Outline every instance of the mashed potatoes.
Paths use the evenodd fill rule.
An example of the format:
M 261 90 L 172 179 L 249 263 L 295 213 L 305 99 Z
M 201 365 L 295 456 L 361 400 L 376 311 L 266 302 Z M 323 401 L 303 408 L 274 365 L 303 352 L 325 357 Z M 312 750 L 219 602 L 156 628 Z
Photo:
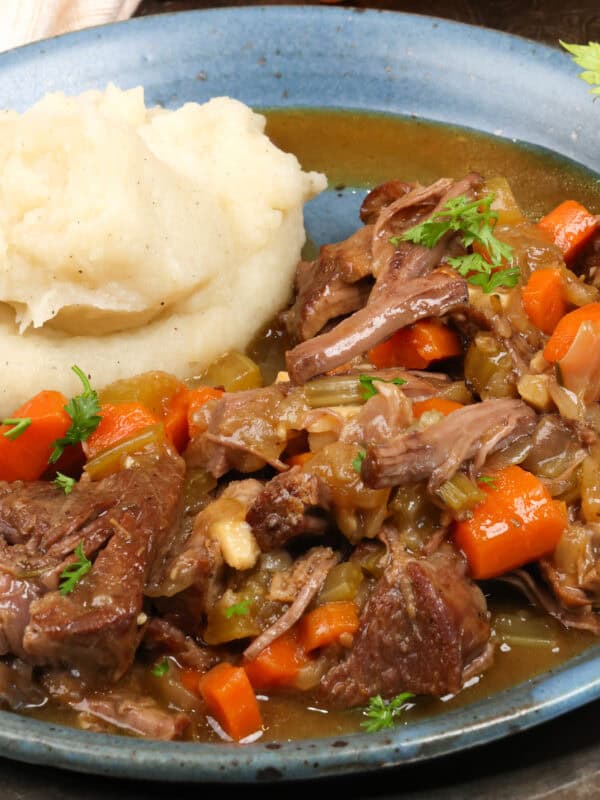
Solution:
M 295 267 L 304 241 L 303 204 L 326 186 L 324 175 L 303 172 L 296 158 L 277 149 L 264 134 L 265 119 L 238 101 L 222 97 L 202 105 L 190 103 L 175 111 L 145 107 L 142 87 L 124 92 L 110 85 L 105 92 L 89 92 L 78 97 L 51 94 L 23 114 L 9 111 L 0 114 L 0 345 L 1 349 L 0 414 L 6 415 L 42 388 L 79 391 L 70 366 L 76 363 L 91 375 L 96 386 L 149 369 L 165 369 L 183 378 L 196 373 L 227 348 L 243 349 L 258 329 L 288 301 Z

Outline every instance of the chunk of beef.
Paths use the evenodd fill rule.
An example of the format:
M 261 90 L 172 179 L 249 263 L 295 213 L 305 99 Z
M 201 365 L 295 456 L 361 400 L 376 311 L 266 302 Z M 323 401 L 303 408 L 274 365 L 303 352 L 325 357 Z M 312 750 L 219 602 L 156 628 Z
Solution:
M 428 480 L 429 488 L 433 490 L 452 477 L 466 460 L 475 458 L 475 468 L 479 468 L 485 461 L 488 455 L 518 438 L 530 434 L 536 425 L 536 413 L 519 399 L 494 399 L 466 406 L 455 411 L 424 430 L 413 430 L 402 433 L 387 443 L 368 445 L 360 473 L 365 484 L 375 488 L 403 485 Z
M 400 180 L 391 180 L 377 186 L 368 192 L 362 202 L 359 214 L 362 222 L 366 225 L 375 223 L 383 209 L 406 195 L 410 192 L 417 188 L 415 184 L 404 182 Z
M 322 245 L 316 261 L 299 263 L 296 274 L 296 298 L 293 306 L 283 315 L 287 328 L 297 339 L 305 340 L 317 334 L 329 321 L 353 312 L 362 307 L 368 298 L 372 282 L 363 280 L 370 276 L 372 256 L 371 249 L 372 225 L 359 229 L 346 240 L 335 244 Z
M 289 471 L 281 474 L 269 481 L 256 498 L 248 511 L 246 518 L 252 529 L 261 550 L 265 552 L 285 546 L 289 541 L 299 536 L 323 534 L 327 527 L 327 519 L 323 514 L 330 506 L 330 498 L 327 486 L 319 477 L 302 471 L 298 466 Z
M 111 489 L 111 504 L 106 510 L 104 524 L 110 528 L 109 543 L 97 554 L 92 568 L 75 586 L 70 594 L 64 595 L 57 591 L 51 591 L 31 602 L 29 609 L 29 621 L 23 635 L 23 648 L 26 654 L 38 663 L 65 665 L 85 671 L 107 681 L 118 679 L 131 665 L 141 634 L 138 618 L 141 611 L 144 589 L 155 562 L 166 547 L 173 528 L 179 523 L 184 469 L 182 460 L 173 453 L 158 459 L 150 456 L 141 456 L 135 465 L 106 479 L 105 490 Z M 77 491 L 85 493 L 89 485 L 82 483 Z
M 327 703 L 340 708 L 364 705 L 376 694 L 388 699 L 403 691 L 438 696 L 459 691 L 466 676 L 472 674 L 473 666 L 481 671 L 491 662 L 490 629 L 485 599 L 479 588 L 467 578 L 465 561 L 447 545 L 427 558 L 412 558 L 400 545 L 396 546 L 388 528 L 386 534 L 389 550 L 383 573 L 361 613 L 359 629 L 347 654 L 322 677 L 320 690 Z
M 160 707 L 156 701 L 149 697 L 133 696 L 116 690 L 96 696 L 85 697 L 71 707 L 78 712 L 80 726 L 102 730 L 104 726 L 90 725 L 89 718 L 105 723 L 124 732 L 131 733 L 141 737 L 166 741 L 180 739 L 192 720 L 184 713 L 167 711 Z
M 181 666 L 203 672 L 207 671 L 218 662 L 219 657 L 215 649 L 200 644 L 192 637 L 187 635 L 174 625 L 166 620 L 155 616 L 149 621 L 144 630 L 143 645 L 149 650 L 174 656 Z
M 185 454 L 186 463 L 192 467 L 203 467 L 217 479 L 233 468 L 244 473 L 256 471 L 268 464 L 279 470 L 285 470 L 287 466 L 280 461 L 280 456 L 287 444 L 290 431 L 301 428 L 300 419 L 308 408 L 301 392 L 283 383 L 253 390 L 226 393 L 218 400 L 209 401 L 196 412 L 194 422 L 199 430 L 190 443 Z
M 364 353 L 399 329 L 426 317 L 440 317 L 467 300 L 467 288 L 465 280 L 458 276 L 438 272 L 403 283 L 399 280 L 390 291 L 380 294 L 374 301 L 341 322 L 332 330 L 296 346 L 286 353 L 286 365 L 291 378 L 295 383 L 301 383 L 351 360 L 355 356 Z M 440 261 L 442 248 L 427 249 L 413 244 L 407 257 L 411 261 L 425 262 L 432 268 Z

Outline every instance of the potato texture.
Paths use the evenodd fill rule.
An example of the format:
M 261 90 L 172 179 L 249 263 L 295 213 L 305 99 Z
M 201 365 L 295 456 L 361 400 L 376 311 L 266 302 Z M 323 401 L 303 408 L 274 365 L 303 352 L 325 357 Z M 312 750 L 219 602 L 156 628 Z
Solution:
M 203 104 L 188 103 L 176 110 L 145 107 L 143 88 L 123 91 L 111 85 L 104 91 L 91 91 L 77 97 L 51 94 L 22 114 L 11 111 L 0 112 L 0 389 L 0 413 L 7 414 L 43 387 L 70 393 L 78 388 L 69 366 L 79 364 L 99 387 L 146 369 L 163 369 L 184 378 L 197 373 L 226 349 L 244 349 L 253 334 L 289 300 L 295 266 L 305 239 L 303 204 L 326 187 L 324 175 L 303 171 L 295 156 L 277 149 L 264 133 L 265 119 L 237 100 L 221 96 Z

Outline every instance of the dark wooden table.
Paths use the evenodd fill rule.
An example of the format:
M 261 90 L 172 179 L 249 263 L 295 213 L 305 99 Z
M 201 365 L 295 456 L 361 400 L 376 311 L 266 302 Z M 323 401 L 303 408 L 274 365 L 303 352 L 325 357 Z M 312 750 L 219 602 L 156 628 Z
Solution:
M 336 795 L 343 798 L 377 798 L 384 800 L 545 800 L 586 800 L 600 797 L 600 701 L 554 721 L 496 743 L 431 763 L 391 770 L 386 773 L 324 781 L 317 790 L 328 792 L 334 783 Z M 574 42 L 600 41 L 600 0 L 493 0 L 369 0 L 357 0 L 349 5 L 364 8 L 378 8 L 431 15 L 485 26 L 525 36 L 554 45 L 561 39 Z M 174 786 L 103 779 L 0 760 L 0 800 L 129 800 L 133 798 L 157 800 L 172 796 L 180 800 L 197 800 L 225 790 L 224 786 Z M 143 15 L 211 7 L 253 5 L 242 0 L 143 0 L 137 13 Z M 317 791 L 316 784 L 289 786 L 248 786 L 228 791 L 243 791 L 245 798 L 275 799 L 286 793 L 292 795 L 305 791 Z M 263 0 L 262 5 L 304 5 L 300 0 Z

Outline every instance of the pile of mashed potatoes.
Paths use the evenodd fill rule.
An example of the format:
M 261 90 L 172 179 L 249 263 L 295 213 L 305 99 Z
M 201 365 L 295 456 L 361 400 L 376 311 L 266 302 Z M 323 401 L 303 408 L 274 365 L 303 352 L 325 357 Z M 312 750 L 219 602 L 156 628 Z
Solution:
M 96 387 L 150 369 L 164 369 L 183 378 L 196 374 L 222 352 L 233 348 L 243 350 L 255 333 L 289 300 L 295 267 L 305 240 L 303 204 L 326 187 L 324 175 L 304 172 L 295 156 L 277 149 L 264 133 L 265 119 L 240 102 L 223 96 L 203 104 L 189 103 L 174 111 L 145 106 L 143 88 L 123 91 L 111 85 L 104 92 L 92 91 L 74 98 L 52 93 L 21 115 L 9 110 L 0 114 L 0 414 L 7 415 L 40 389 L 57 389 L 68 395 L 81 389 L 70 368 L 74 363 L 90 374 Z

